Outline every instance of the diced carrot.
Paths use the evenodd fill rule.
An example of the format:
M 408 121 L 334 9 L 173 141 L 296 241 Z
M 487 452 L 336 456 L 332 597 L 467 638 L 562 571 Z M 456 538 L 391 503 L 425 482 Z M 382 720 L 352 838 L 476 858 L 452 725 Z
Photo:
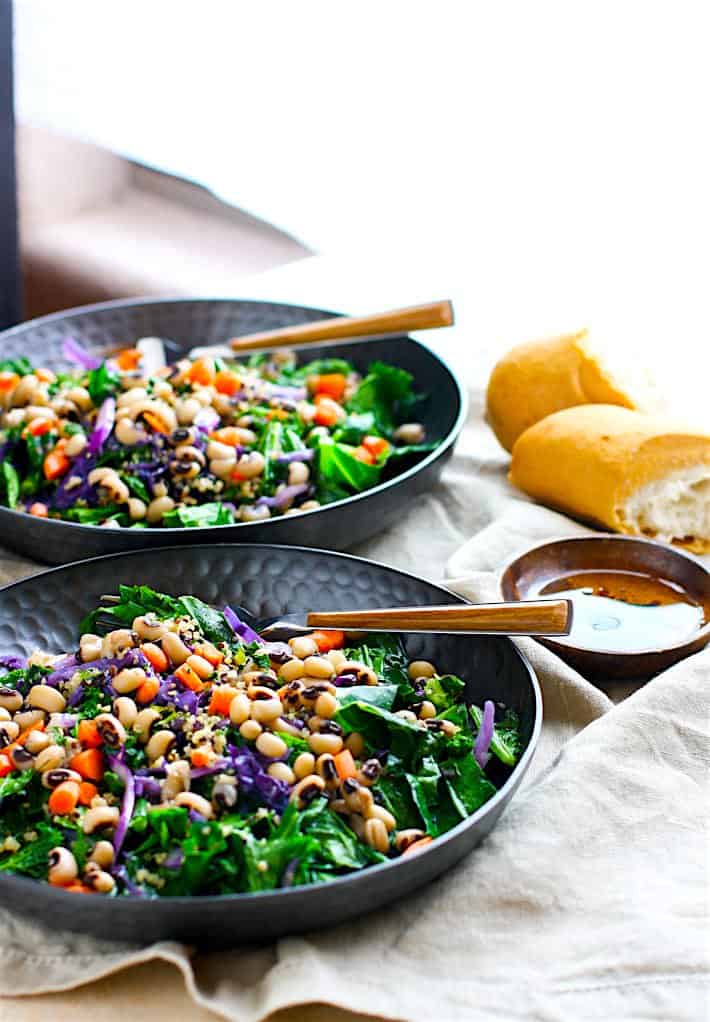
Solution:
M 16 373 L 9 371 L 0 372 L 0 393 L 6 393 L 13 389 L 20 380 L 20 376 Z
M 39 502 L 34 502 L 29 509 L 29 513 L 37 517 L 41 517 L 45 518 L 48 517 L 48 510 L 47 506 L 43 503 Z
M 79 800 L 80 790 L 80 783 L 70 780 L 60 783 L 51 793 L 48 802 L 48 807 L 51 814 L 58 815 L 67 815 L 73 812 L 76 807 Z
M 335 764 L 339 777 L 343 780 L 347 778 L 356 776 L 357 771 L 354 759 L 350 750 L 344 749 L 334 757 Z
M 410 844 L 402 854 L 409 854 L 413 852 L 417 852 L 422 850 L 432 842 L 433 838 L 430 836 L 426 836 Z
M 13 772 L 16 768 L 11 758 L 3 752 L 4 753 L 0 753 L 0 778 L 2 778 Z
M 335 649 L 343 648 L 345 641 L 345 632 L 336 630 L 330 630 L 326 631 L 313 631 L 310 636 L 316 644 L 320 653 L 326 653 Z
M 365 464 L 372 465 L 375 461 L 375 457 L 368 449 L 361 445 L 361 446 L 356 447 L 352 453 L 354 458 Z
M 229 709 L 232 701 L 239 691 L 233 686 L 213 686 L 210 702 L 208 708 L 208 714 L 225 717 L 229 715 Z
M 175 675 L 182 683 L 187 688 L 193 691 L 198 692 L 204 689 L 204 684 L 195 671 L 185 662 L 175 671 Z
M 241 441 L 242 431 L 235 427 L 223 427 L 210 434 L 210 439 L 215 440 L 228 446 L 232 446 L 236 447 L 241 445 Z
M 208 766 L 211 758 L 209 749 L 205 748 L 195 748 L 190 754 L 190 760 L 193 767 L 199 768 Z
M 103 744 L 103 739 L 95 721 L 90 719 L 86 719 L 79 722 L 77 733 L 77 737 L 80 743 L 86 748 L 97 748 Z
M 28 434 L 36 437 L 44 435 L 54 429 L 56 425 L 55 419 L 49 418 L 39 418 L 34 420 L 27 426 L 23 432 L 23 435 Z
M 284 420 L 288 418 L 289 414 L 285 409 L 273 409 L 266 413 L 265 417 L 269 420 Z
M 171 432 L 169 426 L 163 418 L 157 413 L 151 410 L 142 412 L 143 419 L 148 423 L 155 432 L 166 435 Z
M 56 380 L 56 376 L 53 371 L 47 368 L 41 367 L 34 371 L 36 377 L 42 382 L 51 383 Z
M 128 348 L 119 352 L 114 358 L 117 365 L 122 371 L 131 371 L 136 369 L 141 359 L 141 352 L 136 348 Z
M 84 781 L 79 784 L 79 803 L 86 806 L 89 806 L 94 798 L 98 795 L 98 788 L 92 782 Z
M 201 656 L 213 666 L 218 666 L 224 660 L 224 655 L 214 646 L 210 643 L 204 643 L 194 647 L 195 654 Z
M 159 678 L 151 677 L 142 683 L 136 692 L 135 696 L 136 702 L 144 705 L 152 702 L 159 692 L 160 686 Z
M 103 778 L 104 772 L 104 764 L 102 752 L 96 748 L 90 748 L 79 753 L 73 757 L 69 762 L 69 767 L 79 773 L 84 780 L 99 781 Z
M 326 395 L 336 400 L 342 399 L 346 384 L 346 379 L 344 375 L 340 373 L 329 373 L 319 375 L 309 378 L 308 384 L 313 393 Z
M 156 644 L 148 642 L 141 645 L 140 650 L 149 661 L 155 670 L 159 672 L 163 672 L 167 670 L 168 666 L 168 658 L 161 648 Z
M 10 760 L 10 764 L 12 765 L 12 761 L 10 758 L 10 754 L 16 747 L 24 745 L 25 742 L 28 736 L 31 732 L 36 730 L 41 731 L 45 730 L 45 722 L 38 722 L 31 725 L 22 732 L 21 733 L 16 740 L 4 747 L 2 754 Z
M 241 379 L 234 371 L 224 370 L 217 373 L 214 380 L 215 389 L 220 393 L 228 396 L 232 396 L 240 390 L 242 383 Z
M 43 469 L 45 477 L 48 481 L 56 480 L 66 474 L 71 465 L 71 460 L 63 451 L 55 449 L 47 454 L 44 460 Z
M 337 423 L 342 414 L 342 407 L 335 401 L 326 395 L 321 394 L 317 394 L 314 401 L 316 408 L 314 420 L 318 425 L 331 426 Z
M 370 452 L 376 458 L 388 452 L 390 446 L 387 440 L 381 437 L 373 436 L 365 436 L 362 441 L 362 446 Z
M 187 377 L 192 383 L 196 383 L 204 386 L 208 386 L 214 382 L 216 374 L 213 360 L 208 358 L 200 358 L 195 361 L 187 372 Z
M 70 892 L 77 893 L 92 894 L 96 892 L 93 889 L 82 883 L 77 881 L 68 885 L 63 886 L 63 889 Z

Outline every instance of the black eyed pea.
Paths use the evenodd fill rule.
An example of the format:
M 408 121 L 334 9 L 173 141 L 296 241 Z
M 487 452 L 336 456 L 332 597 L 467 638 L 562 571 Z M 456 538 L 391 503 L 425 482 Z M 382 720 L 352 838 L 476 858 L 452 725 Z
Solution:
M 310 471 L 307 465 L 302 462 L 297 461 L 290 463 L 288 471 L 288 482 L 289 486 L 300 485 L 308 482 L 310 475 Z
M 314 706 L 315 712 L 319 717 L 326 719 L 332 718 L 338 709 L 338 702 L 334 695 L 328 692 L 323 692 L 317 699 Z
M 242 724 L 249 719 L 251 707 L 251 703 L 246 693 L 238 693 L 231 701 L 229 709 L 229 714 L 231 722 L 237 726 Z
M 138 498 L 133 497 L 129 499 L 127 504 L 128 512 L 132 520 L 139 521 L 145 518 L 147 511 L 147 506 L 143 501 Z
M 343 739 L 339 735 L 316 733 L 311 733 L 308 738 L 309 747 L 313 753 L 319 756 L 324 753 L 330 753 L 334 756 L 343 749 Z
M 175 448 L 175 455 L 178 461 L 185 462 L 196 462 L 200 467 L 204 467 L 206 463 L 205 455 L 195 446 L 188 444 L 182 444 Z
M 78 877 L 78 867 L 74 856 L 70 850 L 61 846 L 57 846 L 48 852 L 48 871 L 47 878 L 50 884 L 61 886 L 69 884 Z
M 225 458 L 213 459 L 209 464 L 210 472 L 219 479 L 225 480 L 229 480 L 235 468 L 236 462 L 236 456 L 229 458 Z
M 399 717 L 404 720 L 411 722 L 416 722 L 418 718 L 416 714 L 410 710 L 405 709 L 397 711 L 395 715 Z
M 156 498 L 165 497 L 168 493 L 168 488 L 166 483 L 161 480 L 154 483 L 153 486 L 153 496 Z
M 142 419 L 147 422 L 151 429 L 156 429 L 156 422 L 161 433 L 170 434 L 177 426 L 177 420 L 175 412 L 167 403 L 161 400 L 149 400 L 137 401 L 130 405 L 130 417 L 135 421 Z M 147 412 L 150 416 L 150 422 L 145 417 Z
M 250 719 L 241 724 L 240 728 L 239 728 L 241 736 L 248 741 L 254 741 L 263 731 L 261 724 L 254 719 Z
M 46 718 L 46 712 L 38 708 L 28 710 L 15 713 L 14 720 L 19 726 L 21 731 L 23 731 L 45 722 Z
M 363 754 L 365 745 L 363 736 L 358 732 L 353 732 L 345 738 L 345 745 L 355 758 L 359 758 Z
M 117 408 L 127 407 L 140 401 L 144 401 L 148 399 L 148 393 L 145 388 L 136 386 L 129 389 L 120 394 L 117 399 Z
M 146 681 L 147 677 L 146 671 L 142 668 L 137 667 L 133 668 L 126 668 L 118 672 L 114 677 L 112 681 L 112 685 L 115 691 L 121 695 L 130 693 L 137 690 Z
M 106 713 L 101 713 L 95 719 L 97 729 L 105 745 L 111 749 L 116 749 L 125 744 L 126 738 L 126 732 L 124 727 L 120 720 L 112 714 Z
M 65 753 L 63 747 L 55 744 L 49 744 L 36 755 L 34 766 L 36 771 L 43 774 L 61 768 L 65 760 Z
M 313 800 L 324 792 L 325 787 L 325 783 L 321 777 L 316 774 L 310 774 L 299 780 L 292 790 L 290 797 L 290 801 L 295 803 L 298 809 L 302 809 L 309 805 Z
M 42 731 L 34 730 L 29 733 L 24 741 L 24 748 L 34 756 L 46 749 L 50 744 L 50 739 L 48 735 Z
M 358 684 L 376 685 L 378 681 L 377 675 L 373 670 L 363 663 L 358 661 L 345 660 L 340 666 L 338 670 L 340 674 L 353 674 L 357 680 Z
M 419 711 L 419 719 L 430 719 L 436 717 L 437 713 L 437 710 L 434 704 L 428 700 L 424 700 L 421 705 Z
M 81 661 L 85 663 L 98 659 L 102 656 L 103 639 L 99 636 L 91 633 L 87 633 L 81 636 L 79 649 Z
M 461 729 L 450 720 L 429 719 L 424 722 L 427 729 L 435 733 L 442 733 L 448 737 L 452 737 Z
M 118 807 L 104 805 L 92 806 L 84 813 L 81 822 L 83 832 L 87 834 L 93 833 L 97 829 L 101 827 L 114 827 L 118 824 L 120 815 Z
M 394 432 L 393 437 L 396 442 L 400 444 L 407 445 L 419 444 L 423 442 L 425 438 L 425 430 L 422 424 L 414 422 L 400 425 Z
M 256 749 L 263 755 L 269 758 L 278 759 L 286 754 L 288 748 L 285 742 L 275 734 L 266 731 L 257 737 L 256 742 Z
M 23 376 L 13 389 L 10 396 L 11 404 L 15 407 L 25 405 L 34 399 L 34 395 L 39 386 L 40 382 L 38 378 L 33 374 L 28 374 Z
M 325 657 L 317 656 L 308 656 L 304 662 L 304 668 L 306 676 L 321 679 L 328 679 L 334 676 L 335 671 L 332 662 Z
M 271 517 L 271 512 L 268 506 L 264 505 L 246 505 L 241 507 L 239 514 L 242 521 L 249 522 L 253 522 L 265 520 Z
M 147 742 L 153 724 L 160 719 L 160 714 L 154 707 L 148 707 L 136 713 L 137 715 L 132 725 L 133 732 L 136 733 L 141 741 Z
M 113 712 L 124 728 L 132 728 L 138 715 L 138 709 L 136 704 L 129 696 L 121 696 L 113 701 Z
M 132 629 L 141 639 L 154 642 L 160 639 L 167 633 L 167 626 L 162 622 L 153 614 L 148 613 L 135 618 L 132 623 Z
M 212 805 L 208 800 L 193 792 L 183 791 L 178 794 L 174 801 L 175 805 L 189 809 L 208 819 L 212 818 L 214 814 Z
M 358 773 L 358 778 L 361 784 L 369 786 L 375 783 L 378 779 L 382 771 L 382 765 L 378 759 L 373 758 L 365 761 L 362 765 Z
M 13 747 L 11 754 L 11 759 L 15 767 L 21 770 L 27 770 L 33 768 L 34 764 L 34 756 L 22 745 Z
M 8 721 L 12 719 L 12 716 L 8 710 L 3 707 L 0 707 L 0 721 Z
M 150 762 L 155 762 L 165 756 L 175 742 L 176 738 L 175 732 L 163 729 L 156 732 L 151 736 L 146 745 L 146 754 Z
M 213 460 L 229 460 L 236 462 L 235 448 L 212 439 L 207 445 L 206 451 L 208 459 Z
M 169 658 L 173 666 L 179 666 L 186 662 L 190 655 L 190 651 L 175 632 L 168 631 L 163 635 L 161 643 L 163 651 Z
M 263 724 L 270 723 L 283 714 L 283 706 L 280 699 L 275 697 L 268 699 L 259 699 L 252 701 L 250 711 L 252 719 L 256 722 Z
M 42 786 L 50 790 L 55 788 L 60 784 L 70 780 L 79 783 L 82 781 L 81 775 L 70 769 L 61 767 L 43 771 L 41 775 L 41 780 Z M 34 764 L 36 767 L 40 757 L 38 757 Z
M 67 399 L 73 402 L 82 412 L 86 412 L 92 408 L 93 401 L 89 392 L 86 388 L 78 386 L 70 389 L 66 395 Z
M 250 684 L 247 690 L 247 694 L 250 700 L 266 701 L 275 698 L 280 698 L 275 691 L 265 685 L 256 683 L 258 684 Z M 253 676 L 254 672 L 250 672 Z
M 297 756 L 293 764 L 293 770 L 297 779 L 301 779 L 314 773 L 316 760 L 314 755 L 309 752 L 303 752 Z
M 276 673 L 270 669 L 268 671 L 262 670 L 249 670 L 243 674 L 242 679 L 245 684 L 251 687 L 252 685 L 265 686 L 273 686 L 277 681 Z
M 373 802 L 372 804 L 363 808 L 363 815 L 368 819 L 380 819 L 384 824 L 388 833 L 393 831 L 396 827 L 396 819 L 387 809 Z
M 66 705 L 66 700 L 62 694 L 57 690 L 48 685 L 40 684 L 32 687 L 29 691 L 27 700 L 29 705 L 34 708 L 41 709 L 50 713 L 59 713 L 63 711 Z
M 94 890 L 100 893 L 109 893 L 115 886 L 115 881 L 111 874 L 103 870 L 97 862 L 90 861 L 87 865 L 85 869 L 83 878 L 86 884 Z
M 299 658 L 295 658 L 287 661 L 279 667 L 279 676 L 286 682 L 300 679 L 305 675 L 304 661 Z
M 69 457 L 76 457 L 83 451 L 87 444 L 87 438 L 85 434 L 81 433 L 74 433 L 66 442 L 64 449 L 65 454 Z
M 227 810 L 232 808 L 236 805 L 238 797 L 238 783 L 236 777 L 226 774 L 217 776 L 212 791 L 212 799 L 213 803 L 218 810 Z
M 192 397 L 188 397 L 175 402 L 175 410 L 178 422 L 183 426 L 188 426 L 192 424 L 196 416 L 202 407 L 201 403 L 196 399 Z
M 4 686 L 0 688 L 0 706 L 11 713 L 15 712 L 20 709 L 23 702 L 23 697 L 21 693 L 15 689 Z
M 413 844 L 426 836 L 424 831 L 413 828 L 398 831 L 394 837 L 394 844 L 395 848 L 400 854 Z
M 326 658 L 329 659 L 333 666 L 336 673 L 340 673 L 342 664 L 347 662 L 347 658 L 341 650 L 332 650 L 325 654 Z
M 294 784 L 296 780 L 295 772 L 286 763 L 280 762 L 271 763 L 267 768 L 267 773 L 274 778 L 290 785 Z
M 237 460 L 236 469 L 242 479 L 252 479 L 262 474 L 266 463 L 264 457 L 259 451 L 253 451 L 247 454 L 244 454 Z
M 111 631 L 103 638 L 102 645 L 102 655 L 108 657 L 114 657 L 119 656 L 135 646 L 136 644 L 136 637 L 132 630 L 123 628 Z
M 323 719 L 318 716 L 314 714 L 307 719 L 307 726 L 312 735 L 313 734 L 320 732 L 324 723 Z
M 291 736 L 302 737 L 302 731 L 286 718 L 282 717 L 279 717 L 271 722 L 270 726 L 273 731 L 293 735 Z
M 315 656 L 318 652 L 318 648 L 316 642 L 309 636 L 298 636 L 289 640 L 289 645 L 294 657 L 304 661 L 307 657 Z
M 106 467 L 101 467 L 92 470 L 87 477 L 89 484 L 95 486 L 104 491 L 111 501 L 119 504 L 124 503 L 129 499 L 130 493 L 126 484 L 122 481 L 117 473 L 114 469 Z
M 125 415 L 118 417 L 115 427 L 115 435 L 117 440 L 122 444 L 126 446 L 134 446 L 147 439 L 147 433 L 137 424 L 130 418 L 130 410 Z
M 319 776 L 321 776 L 325 782 L 327 788 L 333 789 L 339 785 L 339 777 L 334 758 L 331 754 L 324 754 L 319 756 L 316 762 L 316 770 Z
M 104 840 L 100 840 L 94 846 L 89 856 L 89 861 L 96 863 L 100 868 L 107 868 L 112 865 L 114 858 L 114 847 L 111 842 Z
M 319 501 L 315 500 L 309 500 L 301 504 L 299 510 L 302 511 L 308 511 L 316 509 L 321 506 Z
M 349 811 L 343 799 L 332 799 L 330 802 L 329 807 L 332 811 L 337 813 L 341 815 L 347 815 Z
M 154 524 L 161 520 L 163 516 L 173 510 L 175 506 L 173 499 L 168 496 L 160 496 L 154 498 L 149 504 L 146 511 L 146 519 L 149 523 Z
M 353 813 L 349 818 L 349 825 L 356 835 L 361 841 L 365 841 L 365 821 L 363 817 L 357 813 Z
M 9 720 L 0 723 L 0 748 L 3 748 L 15 741 L 20 733 L 20 727 L 16 722 Z
M 408 666 L 408 676 L 413 680 L 420 678 L 427 678 L 434 677 L 437 672 L 434 665 L 427 661 L 420 660 L 411 662 Z
M 166 777 L 162 783 L 161 788 L 161 795 L 164 801 L 169 801 L 175 798 L 180 792 L 189 790 L 191 777 L 190 764 L 185 760 L 177 760 L 166 765 Z
M 203 657 L 196 654 L 191 654 L 187 659 L 186 664 L 197 674 L 200 679 L 205 680 L 209 679 L 214 673 L 214 667 Z
M 373 817 L 365 820 L 364 833 L 364 838 L 367 844 L 376 850 L 382 853 L 386 853 L 389 848 L 389 836 L 385 825 L 382 820 Z

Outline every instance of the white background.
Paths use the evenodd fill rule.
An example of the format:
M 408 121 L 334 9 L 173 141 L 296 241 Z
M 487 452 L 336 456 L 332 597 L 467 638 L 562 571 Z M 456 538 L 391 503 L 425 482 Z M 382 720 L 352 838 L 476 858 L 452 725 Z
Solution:
M 18 0 L 16 14 L 18 115 L 206 184 L 222 197 L 288 231 L 353 276 L 353 305 L 368 294 L 390 306 L 404 298 L 410 280 L 413 301 L 454 291 L 472 344 L 510 343 L 544 331 L 591 325 L 601 340 L 654 363 L 694 392 L 710 366 L 707 295 L 710 227 L 708 123 L 708 5 L 694 2 L 465 2 L 238 2 L 159 0 Z

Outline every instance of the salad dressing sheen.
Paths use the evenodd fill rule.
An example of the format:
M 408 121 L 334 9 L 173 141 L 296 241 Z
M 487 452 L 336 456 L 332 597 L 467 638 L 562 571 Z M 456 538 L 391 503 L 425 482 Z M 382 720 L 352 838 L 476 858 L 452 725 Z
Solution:
M 596 650 L 621 653 L 647 651 L 671 646 L 690 638 L 710 616 L 710 608 L 705 608 L 677 584 L 645 574 L 620 570 L 602 571 L 586 570 L 545 582 L 532 596 L 553 595 L 571 600 L 575 611 L 570 635 L 559 641 Z

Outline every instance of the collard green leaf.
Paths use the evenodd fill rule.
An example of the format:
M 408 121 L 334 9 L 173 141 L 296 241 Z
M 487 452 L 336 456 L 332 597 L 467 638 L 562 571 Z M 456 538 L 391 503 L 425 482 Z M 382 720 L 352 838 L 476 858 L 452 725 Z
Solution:
M 207 527 L 234 523 L 234 515 L 230 506 L 218 501 L 191 506 L 179 506 L 163 517 L 163 526 L 172 528 L 179 527 Z
M 193 596 L 182 596 L 179 601 L 185 613 L 189 614 L 195 621 L 203 634 L 208 640 L 214 643 L 225 642 L 231 642 L 235 639 L 232 631 L 221 612 Z
M 432 702 L 439 712 L 448 709 L 458 701 L 465 687 L 465 683 L 457 677 L 452 675 L 445 675 L 427 679 L 424 686 L 426 699 Z
M 26 770 L 21 772 L 12 773 L 0 779 L 0 805 L 2 800 L 24 792 L 33 778 L 34 774 L 33 770 Z
M 317 450 L 319 484 L 358 492 L 375 486 L 379 480 L 381 470 L 379 466 L 367 464 L 354 457 L 355 448 L 349 445 L 336 442 L 329 436 L 320 436 Z
M 20 491 L 20 481 L 18 473 L 13 464 L 8 460 L 3 460 L 0 466 L 0 498 L 5 505 L 11 509 L 15 507 L 19 499 Z
M 391 710 L 398 693 L 398 687 L 394 685 L 379 684 L 370 686 L 366 685 L 355 686 L 339 689 L 337 694 L 340 707 L 344 707 L 354 702 L 366 703 L 387 710 Z
M 87 387 L 93 403 L 97 407 L 103 402 L 105 398 L 114 394 L 120 389 L 121 383 L 121 378 L 119 374 L 109 369 L 105 361 L 97 368 L 89 371 Z

